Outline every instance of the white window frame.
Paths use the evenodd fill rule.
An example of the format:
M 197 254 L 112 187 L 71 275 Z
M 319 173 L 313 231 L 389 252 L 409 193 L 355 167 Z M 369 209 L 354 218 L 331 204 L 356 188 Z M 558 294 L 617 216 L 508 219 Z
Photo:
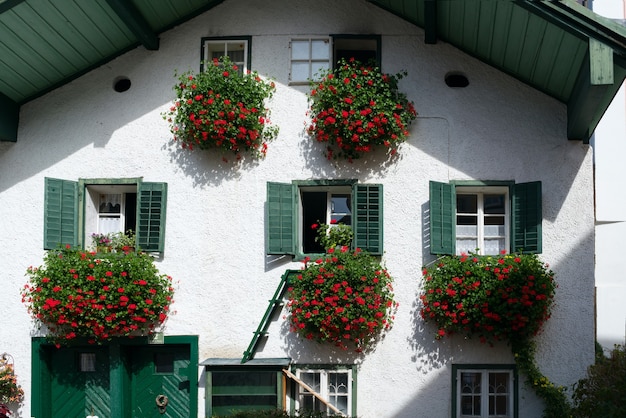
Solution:
M 503 250 L 510 248 L 510 222 L 511 214 L 509 188 L 501 186 L 456 186 L 455 190 L 457 199 L 459 195 L 477 195 L 477 213 L 460 213 L 456 212 L 455 221 L 455 227 L 456 251 L 457 255 L 471 251 L 475 251 L 475 248 L 470 249 L 462 248 L 459 244 L 459 239 L 468 238 L 476 238 L 477 242 L 478 254 L 483 255 L 487 255 L 485 251 L 485 236 L 484 232 L 485 222 L 485 218 L 491 216 L 504 216 L 504 234 L 497 237 L 488 237 L 491 238 L 504 238 L 504 245 Z M 485 214 L 484 209 L 484 195 L 504 195 L 505 209 L 504 215 L 493 215 Z M 457 217 L 462 215 L 477 216 L 477 236 L 464 235 L 460 233 L 458 228 Z M 455 210 L 458 207 L 455 201 Z
M 290 60 L 289 85 L 309 85 L 309 80 L 313 80 L 319 69 L 325 68 L 327 69 L 332 68 L 332 64 L 331 60 L 333 55 L 332 40 L 330 36 L 323 36 L 319 37 L 294 38 L 289 42 Z M 294 75 L 294 64 L 303 64 L 308 65 L 308 74 L 307 78 L 303 79 L 296 78 Z M 295 52 L 294 43 L 308 43 L 308 55 L 301 57 L 294 57 Z M 326 44 L 327 49 L 325 57 L 313 57 L 313 45 L 320 42 Z
M 515 409 L 515 381 L 514 370 L 510 369 L 500 369 L 496 368 L 492 369 L 470 368 L 458 368 L 456 371 L 456 418 L 513 418 L 516 416 Z M 479 373 L 481 376 L 481 385 L 479 394 L 481 407 L 480 415 L 464 415 L 461 408 L 463 391 L 462 373 Z M 507 398 L 507 414 L 497 414 L 493 415 L 489 414 L 489 399 L 492 394 L 489 387 L 489 375 L 495 373 L 504 373 L 508 374 L 508 385 L 506 394 Z M 492 393 L 497 396 L 497 392 Z
M 209 62 L 213 60 L 211 52 L 215 52 L 214 51 L 222 53 L 222 56 L 227 55 L 229 51 L 229 45 L 238 44 L 242 44 L 243 48 L 243 61 L 234 61 L 231 59 L 232 64 L 236 64 L 241 72 L 250 70 L 249 55 L 249 51 L 250 43 L 248 39 L 238 38 L 202 38 L 202 56 L 204 62 Z M 210 48 L 216 45 L 218 49 Z
M 306 380 L 302 378 L 302 373 L 312 373 L 319 374 L 320 380 L 320 385 L 318 394 L 324 399 L 337 408 L 347 416 L 351 416 L 355 413 L 352 411 L 353 391 L 353 370 L 349 368 L 335 368 L 331 369 L 313 368 L 304 368 L 296 370 L 296 376 L 301 380 L 308 384 Z M 313 402 L 315 411 L 321 411 L 331 415 L 333 412 L 330 408 L 324 405 L 309 392 L 297 383 L 295 393 L 295 409 L 300 410 L 304 408 L 302 400 L 304 396 L 311 397 Z M 347 393 L 343 394 L 336 391 L 332 392 L 330 386 L 329 377 L 334 374 L 344 374 L 347 376 L 346 387 Z M 337 407 L 337 401 L 333 402 L 332 396 L 341 397 L 346 397 L 346 410 Z M 317 388 L 310 386 L 315 390 Z

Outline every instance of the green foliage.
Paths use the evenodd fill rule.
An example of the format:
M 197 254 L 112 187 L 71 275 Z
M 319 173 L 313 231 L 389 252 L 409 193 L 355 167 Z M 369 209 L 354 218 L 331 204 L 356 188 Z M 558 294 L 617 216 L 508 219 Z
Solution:
M 8 362 L 5 353 L 0 359 L 0 405 L 11 403 L 19 403 L 23 400 L 24 392 L 23 390 L 17 381 L 17 377 L 14 372 L 13 365 Z
M 27 274 L 29 281 L 22 290 L 22 300 L 35 320 L 48 328 L 51 338 L 58 344 L 80 337 L 85 337 L 92 343 L 109 339 L 113 337 L 139 334 L 150 334 L 154 328 L 166 320 L 174 291 L 171 277 L 159 273 L 150 255 L 139 252 L 124 252 L 96 253 L 68 247 L 48 251 L 41 267 L 28 267 Z
M 580 380 L 575 386 L 573 398 L 574 404 L 573 417 L 580 418 L 591 418 L 622 417 L 626 416 L 626 347 L 617 345 L 611 352 L 608 358 L 604 356 L 597 358 L 596 363 L 588 368 L 587 377 Z
M 347 248 L 351 246 L 354 234 L 350 226 L 341 223 L 331 226 L 326 224 L 312 225 L 318 228 L 318 232 L 316 238 L 315 237 L 316 242 L 320 242 L 324 249 L 347 246 Z
M 518 370 L 526 376 L 526 382 L 544 402 L 545 407 L 543 414 L 543 418 L 562 418 L 571 416 L 571 407 L 564 386 L 556 386 L 545 376 L 541 372 L 535 362 L 536 344 L 529 339 L 512 341 L 512 346 Z
M 426 322 L 433 321 L 438 325 L 437 338 L 456 333 L 469 337 L 478 336 L 482 342 L 504 341 L 511 344 L 519 371 L 526 376 L 526 382 L 545 403 L 543 418 L 559 418 L 568 417 L 571 409 L 564 387 L 556 387 L 538 368 L 535 361 L 536 346 L 532 339 L 541 329 L 544 322 L 549 319 L 556 289 L 553 272 L 533 254 L 502 254 L 498 256 L 463 255 L 459 256 L 444 256 L 423 270 L 424 281 L 421 299 L 423 306 L 420 312 Z
M 309 95 L 311 122 L 308 128 L 309 135 L 318 142 L 327 144 L 325 155 L 328 159 L 344 158 L 350 161 L 372 151 L 378 146 L 387 148 L 390 153 L 395 154 L 397 145 L 405 140 L 409 134 L 408 128 L 417 115 L 412 102 L 408 101 L 406 95 L 398 91 L 398 82 L 406 73 L 399 73 L 395 75 L 383 74 L 378 67 L 365 66 L 354 59 L 347 61 L 342 59 L 335 70 L 330 69 L 320 75 L 321 81 L 311 81 L 311 91 Z
M 434 321 L 439 328 L 436 337 L 440 338 L 447 334 L 458 333 L 470 337 L 476 334 L 484 342 L 524 340 L 534 336 L 549 317 L 556 287 L 552 272 L 533 254 L 515 254 L 495 256 L 479 256 L 471 254 L 458 256 L 444 256 L 423 271 L 424 278 L 421 315 L 427 321 Z
M 394 317 L 393 313 L 397 305 L 393 299 L 392 278 L 376 259 L 369 254 L 358 249 L 352 251 L 345 245 L 339 249 L 329 248 L 326 255 L 313 262 L 306 258 L 304 268 L 288 288 L 289 301 L 287 307 L 290 312 L 291 330 L 305 338 L 323 342 L 331 342 L 345 350 L 351 345 L 357 351 L 362 351 L 370 346 L 382 331 L 390 328 Z
M 204 71 L 196 74 L 189 71 L 178 76 L 179 83 L 174 86 L 177 97 L 172 108 L 162 116 L 170 123 L 170 130 L 176 141 L 180 141 L 183 148 L 191 149 L 196 148 L 205 149 L 216 148 L 227 154 L 233 153 L 239 158 L 241 152 L 250 152 L 254 158 L 263 157 L 267 150 L 267 143 L 276 138 L 279 128 L 270 125 L 269 111 L 265 106 L 265 101 L 271 98 L 275 90 L 274 82 L 264 80 L 255 72 L 243 72 L 226 57 L 206 63 Z

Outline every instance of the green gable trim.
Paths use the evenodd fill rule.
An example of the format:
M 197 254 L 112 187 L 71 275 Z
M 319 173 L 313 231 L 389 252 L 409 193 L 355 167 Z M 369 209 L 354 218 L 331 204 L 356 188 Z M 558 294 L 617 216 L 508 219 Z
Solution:
M 159 39 L 143 16 L 134 5 L 133 2 L 131 2 L 120 0 L 106 0 L 106 2 L 128 28 L 139 40 L 146 49 L 151 50 L 158 50 L 159 44 Z
M 0 93 L 0 109 L 3 109 L 0 113 L 0 141 L 5 141 L 16 142 L 17 140 L 19 121 L 19 116 L 20 106 L 15 102 L 6 96 Z

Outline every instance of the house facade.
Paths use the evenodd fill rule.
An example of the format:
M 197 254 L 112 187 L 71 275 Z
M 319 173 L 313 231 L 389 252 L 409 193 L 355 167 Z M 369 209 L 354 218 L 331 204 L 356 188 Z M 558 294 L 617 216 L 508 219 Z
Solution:
M 436 340 L 436 327 L 419 317 L 423 266 L 435 261 L 431 198 L 433 185 L 442 184 L 476 201 L 476 216 L 484 220 L 489 202 L 498 206 L 495 241 L 478 233 L 474 242 L 486 252 L 514 251 L 515 213 L 521 209 L 514 198 L 527 186 L 538 196 L 533 210 L 541 217 L 525 250 L 536 251 L 555 273 L 558 287 L 552 316 L 536 339 L 538 367 L 556 384 L 571 387 L 594 360 L 594 187 L 592 151 L 586 138 L 574 138 L 573 106 L 464 51 L 449 41 L 432 40 L 432 28 L 418 26 L 395 8 L 397 2 L 282 0 L 267 1 L 227 0 L 160 34 L 157 50 L 136 47 L 40 96 L 20 104 L 17 137 L 0 145 L 0 236 L 5 277 L 0 299 L 0 350 L 10 353 L 26 397 L 19 409 L 22 416 L 47 417 L 96 415 L 100 417 L 203 416 L 271 405 L 293 411 L 310 407 L 325 408 L 297 382 L 312 382 L 320 395 L 351 417 L 451 417 L 462 416 L 468 391 L 479 405 L 472 416 L 487 416 L 489 399 L 495 399 L 506 417 L 539 417 L 544 406 L 517 371 L 510 347 L 503 343 L 492 346 L 457 336 Z M 20 297 L 28 267 L 41 265 L 44 251 L 62 238 L 54 233 L 50 213 L 54 196 L 77 209 L 73 243 L 88 247 L 91 233 L 139 228 L 144 193 L 158 209 L 160 226 L 150 249 L 158 269 L 174 278 L 175 295 L 170 316 L 155 339 L 116 340 L 102 345 L 78 344 L 57 348 L 45 340 L 46 331 L 35 327 Z M 359 193 L 355 184 L 375 191 L 381 241 L 376 250 L 394 280 L 395 299 L 399 303 L 393 326 L 370 352 L 360 353 L 306 340 L 290 331 L 286 310 L 273 301 L 289 272 L 302 268 L 305 206 L 302 196 L 310 191 L 322 193 L 330 203 L 339 195 L 349 203 Z M 399 86 L 419 112 L 407 140 L 391 158 L 382 149 L 354 162 L 326 159 L 323 148 L 306 135 L 309 87 L 306 80 L 344 51 L 363 51 L 377 59 L 384 73 L 407 71 Z M 226 161 L 213 150 L 185 150 L 173 141 L 163 114 L 173 105 L 175 72 L 199 71 L 201 58 L 232 48 L 241 64 L 274 81 L 277 90 L 269 103 L 272 123 L 281 129 L 262 160 Z M 275 250 L 268 232 L 273 214 L 271 189 L 276 183 L 291 188 L 294 244 L 285 250 Z M 102 202 L 121 206 L 113 227 L 98 207 Z M 498 396 L 489 392 L 490 378 L 498 380 Z M 471 374 L 482 382 L 468 388 L 465 378 Z M 451 241 L 461 248 L 459 224 Z M 464 86 L 449 81 L 452 75 L 468 81 Z

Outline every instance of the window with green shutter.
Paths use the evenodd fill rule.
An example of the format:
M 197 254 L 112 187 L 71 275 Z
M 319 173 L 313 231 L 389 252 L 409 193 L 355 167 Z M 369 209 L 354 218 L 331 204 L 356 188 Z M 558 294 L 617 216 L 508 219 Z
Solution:
M 515 252 L 540 253 L 542 249 L 541 232 L 542 213 L 541 198 L 541 182 L 533 182 L 516 184 L 512 182 L 482 182 L 460 181 L 451 183 L 430 182 L 430 253 L 435 254 L 458 254 L 465 252 L 476 251 L 480 254 L 496 254 L 502 251 Z
M 165 212 L 167 196 L 167 184 L 144 182 L 141 178 L 121 179 L 81 179 L 77 181 L 45 178 L 44 218 L 44 249 L 54 249 L 60 244 L 90 248 L 91 238 L 92 233 L 136 232 L 137 247 L 145 251 L 162 252 L 164 245 L 165 221 Z
M 353 180 L 316 180 L 312 181 L 294 181 L 290 183 L 267 183 L 267 205 L 266 246 L 268 254 L 287 254 L 299 257 L 309 254 L 323 254 L 324 250 L 315 239 L 317 232 L 314 225 L 321 223 L 331 225 L 344 224 L 352 227 L 354 234 L 354 245 L 376 255 L 381 255 L 383 250 L 383 193 L 381 184 L 360 184 Z

